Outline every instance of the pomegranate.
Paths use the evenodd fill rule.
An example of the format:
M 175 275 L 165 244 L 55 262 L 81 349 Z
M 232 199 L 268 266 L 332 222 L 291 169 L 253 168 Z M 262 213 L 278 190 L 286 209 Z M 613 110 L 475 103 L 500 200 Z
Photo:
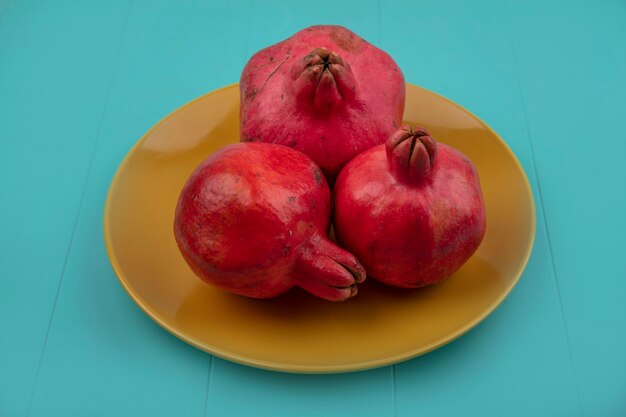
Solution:
M 478 248 L 484 236 L 486 225 L 485 210 L 476 168 L 467 157 L 453 148 L 436 142 L 423 127 L 414 129 L 407 125 L 395 132 L 386 142 L 363 153 L 347 164 L 338 177 L 334 192 L 334 228 L 339 243 L 360 259 L 371 277 L 390 285 L 407 288 L 415 288 L 440 282 L 462 266 Z
M 176 209 L 174 228 L 176 241 L 187 263 L 200 278 L 223 289 L 242 295 L 257 298 L 275 297 L 296 285 L 319 297 L 334 301 L 344 300 L 357 294 L 356 284 L 364 280 L 365 272 L 355 257 L 328 240 L 326 233 L 330 223 L 330 191 L 320 169 L 306 156 L 288 147 L 272 144 L 243 143 L 227 146 L 210 156 L 195 170 L 182 189 Z
M 339 26 L 312 26 L 281 42 L 257 52 L 249 61 L 242 72 L 240 85 L 241 105 L 241 141 L 277 143 L 290 146 L 306 154 L 320 167 L 331 183 L 344 165 L 355 156 L 365 150 L 384 142 L 388 136 L 400 126 L 405 102 L 405 84 L 401 70 L 388 54 L 367 42 L 346 28 Z

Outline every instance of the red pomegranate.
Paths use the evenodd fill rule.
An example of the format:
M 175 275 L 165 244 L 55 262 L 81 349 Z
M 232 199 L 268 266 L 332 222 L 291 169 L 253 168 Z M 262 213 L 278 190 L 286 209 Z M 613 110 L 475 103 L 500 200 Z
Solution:
M 360 259 L 370 276 L 390 285 L 408 288 L 415 288 L 439 282 L 449 276 L 462 266 L 478 248 L 484 236 L 486 225 L 485 210 L 476 168 L 467 157 L 451 147 L 436 142 L 425 129 L 404 126 L 389 138 L 385 145 L 375 147 L 358 156 L 345 166 L 338 178 L 334 191 L 334 228 L 339 243 Z
M 240 85 L 241 105 L 241 141 L 256 141 L 282 144 L 295 148 L 310 157 L 322 170 L 331 183 L 347 161 L 365 150 L 382 143 L 400 126 L 405 102 L 405 85 L 402 71 L 388 54 L 367 42 L 346 28 L 338 26 L 312 26 L 281 42 L 257 52 L 249 61 L 242 72 Z
M 356 294 L 356 284 L 364 280 L 365 272 L 354 256 L 329 241 L 326 236 L 330 220 L 330 191 L 320 169 L 306 156 L 288 147 L 271 144 L 244 143 L 226 146 L 208 158 L 194 171 L 181 192 L 176 210 L 174 232 L 180 250 L 192 270 L 205 281 L 237 294 L 258 298 L 274 297 L 297 285 L 322 298 L 334 301 L 344 300 Z

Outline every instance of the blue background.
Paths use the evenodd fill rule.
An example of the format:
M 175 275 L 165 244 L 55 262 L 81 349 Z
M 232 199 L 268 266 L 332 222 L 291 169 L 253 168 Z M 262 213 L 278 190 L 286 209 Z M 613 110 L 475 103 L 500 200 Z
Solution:
M 155 0 L 70 1 L 0 0 L 0 416 L 336 416 L 340 415 L 389 416 L 626 416 L 626 277 L 624 236 L 626 227 L 626 1 L 381 0 L 293 2 L 232 0 L 221 4 L 200 0 L 171 1 Z M 150 126 L 182 104 L 209 91 L 237 81 L 242 67 L 253 52 L 315 23 L 341 23 L 389 52 L 401 66 L 407 80 L 442 94 L 468 108 L 492 126 L 514 150 L 528 174 L 537 204 L 537 237 L 531 260 L 519 284 L 496 312 L 466 336 L 430 354 L 393 366 L 360 373 L 315 376 L 274 373 L 226 362 L 188 346 L 157 326 L 134 305 L 117 281 L 107 259 L 102 232 L 103 207 L 109 183 L 124 155 Z

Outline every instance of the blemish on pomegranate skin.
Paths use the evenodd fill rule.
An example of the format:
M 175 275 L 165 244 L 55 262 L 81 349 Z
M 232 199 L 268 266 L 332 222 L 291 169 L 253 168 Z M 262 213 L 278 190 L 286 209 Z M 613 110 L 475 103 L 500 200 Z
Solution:
M 246 94 L 246 98 L 253 100 L 256 96 L 258 92 L 258 90 L 257 88 L 253 88 L 255 89 L 247 90 Z
M 290 50 L 288 50 L 286 55 L 284 59 L 268 76 L 259 90 L 255 89 L 254 96 L 250 99 L 252 100 L 255 98 L 257 93 L 263 91 L 263 90 L 272 77 L 274 76 L 290 57 Z
M 288 199 L 288 201 L 293 203 L 294 202 L 296 201 L 296 197 L 294 196 L 290 196 Z
M 354 35 L 350 34 L 346 36 L 343 31 L 333 30 L 329 33 L 331 38 L 339 47 L 348 51 L 355 51 L 359 46 L 354 40 Z
M 313 175 L 318 186 L 322 184 L 322 174 L 320 170 L 319 169 L 315 169 L 313 172 Z

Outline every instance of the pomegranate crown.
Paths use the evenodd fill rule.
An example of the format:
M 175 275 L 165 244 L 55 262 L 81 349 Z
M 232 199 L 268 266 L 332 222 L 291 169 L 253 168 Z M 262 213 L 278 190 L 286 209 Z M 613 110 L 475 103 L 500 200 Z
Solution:
M 355 95 L 356 81 L 349 65 L 337 54 L 322 47 L 317 47 L 294 64 L 292 71 L 293 85 L 300 102 L 306 105 L 311 105 L 316 112 L 321 114 L 331 112 L 344 104 L 346 100 L 350 101 Z
M 425 128 L 417 126 L 414 128 L 409 125 L 404 125 L 392 134 L 386 142 L 386 150 L 389 163 L 392 171 L 396 176 L 409 181 L 418 181 L 429 177 L 434 167 L 437 153 L 437 143 Z

